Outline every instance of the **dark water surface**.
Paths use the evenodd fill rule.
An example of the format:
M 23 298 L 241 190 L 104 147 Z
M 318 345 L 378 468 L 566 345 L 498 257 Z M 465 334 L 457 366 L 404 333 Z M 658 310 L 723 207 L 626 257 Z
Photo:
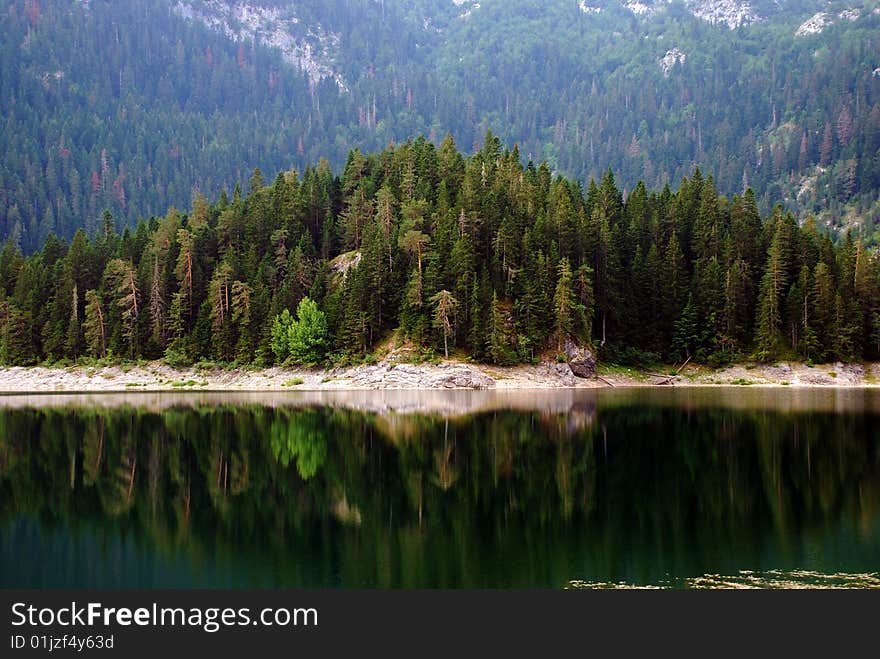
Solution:
M 0 587 L 577 587 L 627 584 L 684 587 L 756 586 L 880 586 L 880 392 L 862 390 L 670 389 L 543 392 L 385 392 L 258 394 L 169 394 L 0 397 Z

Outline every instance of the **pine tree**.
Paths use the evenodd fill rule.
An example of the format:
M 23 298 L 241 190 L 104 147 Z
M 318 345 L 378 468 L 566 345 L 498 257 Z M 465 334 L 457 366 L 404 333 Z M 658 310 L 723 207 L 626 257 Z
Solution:
M 823 359 L 832 351 L 837 329 L 835 318 L 836 298 L 836 289 L 831 270 L 825 262 L 818 262 L 813 274 L 813 293 L 812 297 L 813 307 L 812 317 L 815 319 L 813 324 L 817 338 L 818 346 L 817 354 L 819 359 Z
M 737 258 L 728 268 L 725 274 L 723 324 L 723 329 L 720 341 L 723 350 L 732 352 L 742 349 L 747 343 L 751 334 L 750 320 L 751 292 L 752 287 L 748 266 L 742 258 Z
M 381 334 L 385 325 L 392 315 L 391 311 L 399 299 L 397 293 L 392 288 L 394 273 L 387 259 L 387 249 L 382 228 L 378 222 L 372 221 L 365 230 L 362 251 L 362 258 L 358 266 L 359 276 L 364 278 L 365 293 L 362 305 L 369 325 L 370 343 Z
M 428 236 L 420 231 L 408 230 L 399 240 L 400 247 L 416 258 L 416 267 L 412 272 L 407 283 L 401 314 L 401 328 L 409 335 L 415 338 L 422 338 L 425 323 L 425 317 L 423 313 L 424 288 L 423 265 L 423 258 L 425 249 L 430 240 Z
M 253 293 L 253 288 L 247 283 L 237 280 L 232 283 L 231 292 L 231 317 L 238 334 L 237 359 L 247 362 L 252 358 L 254 337 L 251 328 L 251 312 Z
M 680 315 L 675 324 L 675 332 L 673 338 L 673 347 L 681 357 L 691 358 L 693 351 L 699 343 L 700 339 L 700 335 L 698 319 L 698 311 L 693 299 L 693 295 L 689 295 L 686 303 Z
M 388 267 L 389 271 L 393 270 L 393 248 L 392 238 L 397 223 L 395 213 L 395 201 L 393 193 L 390 187 L 386 184 L 376 193 L 376 218 L 382 231 L 383 241 L 388 261 Z
M 830 122 L 826 122 L 824 129 L 823 136 L 820 146 L 820 163 L 822 166 L 826 166 L 830 163 L 833 146 L 833 136 Z
M 176 275 L 182 296 L 180 305 L 187 320 L 191 321 L 194 302 L 194 262 L 195 258 L 194 245 L 194 235 L 186 229 L 179 229 L 177 233 L 177 241 L 180 248 L 175 270 Z
M 157 346 L 164 349 L 166 342 L 165 303 L 163 297 L 163 290 L 162 273 L 160 270 L 158 255 L 154 255 L 152 272 L 150 279 L 149 310 L 151 326 L 151 338 Z
M 612 209 L 616 208 L 617 197 L 605 189 L 600 189 L 600 200 L 594 209 L 591 230 L 596 236 L 595 252 L 593 257 L 594 285 L 596 304 L 596 329 L 599 333 L 600 345 L 604 345 L 610 333 L 613 333 L 620 308 L 620 265 L 612 240 L 611 227 L 607 213 L 602 207 L 608 206 Z M 603 199 L 603 194 L 611 195 L 611 199 Z
M 834 352 L 839 360 L 849 362 L 857 360 L 860 353 L 861 321 L 861 311 L 857 301 L 851 298 L 846 300 L 839 291 L 835 298 L 834 314 L 837 331 Z
M 552 224 L 555 238 L 560 254 L 567 258 L 573 256 L 575 244 L 573 239 L 576 220 L 576 215 L 566 182 L 560 179 L 551 186 L 550 203 L 552 207 Z
M 785 257 L 785 252 L 783 244 L 784 234 L 782 230 L 777 230 L 768 253 L 768 257 L 764 275 L 761 281 L 758 302 L 758 312 L 756 330 L 756 346 L 759 357 L 765 359 L 773 356 L 781 349 L 782 343 L 781 331 L 783 322 L 782 311 L 783 296 L 786 292 L 788 264 Z
M 431 297 L 431 303 L 435 306 L 435 311 L 433 320 L 434 326 L 442 332 L 444 347 L 444 356 L 448 359 L 449 355 L 448 346 L 448 337 L 454 333 L 454 325 L 453 318 L 458 307 L 458 302 L 450 292 L 446 290 L 442 290 Z
M 111 293 L 115 302 L 121 313 L 121 337 L 127 345 L 129 357 L 133 358 L 137 355 L 138 341 L 137 323 L 140 314 L 139 293 L 136 280 L 134 267 L 131 263 L 118 258 L 110 261 L 107 265 L 104 276 L 106 287 Z
M 692 251 L 694 260 L 698 265 L 707 262 L 711 257 L 719 258 L 721 250 L 722 229 L 718 206 L 718 199 L 712 177 L 708 177 L 704 182 L 700 194 L 699 210 L 696 217 L 693 229 L 693 244 Z
M 701 323 L 701 344 L 710 352 L 714 352 L 721 347 L 720 340 L 724 333 L 725 277 L 725 273 L 719 259 L 713 255 L 699 268 L 697 285 L 698 307 Z
M 493 293 L 489 316 L 488 337 L 488 356 L 491 361 L 496 364 L 503 365 L 509 363 L 511 357 L 509 344 L 507 339 L 506 316 L 501 303 L 497 295 L 497 291 Z
M 555 331 L 558 351 L 562 351 L 565 340 L 574 334 L 577 323 L 578 319 L 582 312 L 577 303 L 574 293 L 572 272 L 568 259 L 563 257 L 560 261 L 558 268 L 558 278 L 553 300 L 554 305 Z
M 85 292 L 85 319 L 84 323 L 85 337 L 89 350 L 94 357 L 103 358 L 106 354 L 107 339 L 105 318 L 100 298 L 97 292 L 92 289 Z
M 684 256 L 678 240 L 677 234 L 674 230 L 669 238 L 662 269 L 662 288 L 659 306 L 662 314 L 665 337 L 667 344 L 672 343 L 675 332 L 675 325 L 686 302 L 687 273 Z
M 583 324 L 581 332 L 582 336 L 588 341 L 592 335 L 592 329 L 594 309 L 594 302 L 595 298 L 593 288 L 592 279 L 593 275 L 592 270 L 588 265 L 583 265 L 576 271 L 574 280 L 575 296 L 576 302 L 580 310 L 580 319 Z
M 450 256 L 450 269 L 452 278 L 454 282 L 453 294 L 458 299 L 464 301 L 462 312 L 462 322 L 469 326 L 474 313 L 479 313 L 472 303 L 471 297 L 474 280 L 476 276 L 476 267 L 472 244 L 468 232 L 462 232 L 457 238 Z
M 399 240 L 400 247 L 412 255 L 416 256 L 417 262 L 417 292 L 416 297 L 418 301 L 416 305 L 420 306 L 422 297 L 423 256 L 427 245 L 430 243 L 430 237 L 420 231 L 412 230 L 408 230 Z
M 8 239 L 4 242 L 2 251 L 0 251 L 0 296 L 4 297 L 12 295 L 14 290 L 16 281 L 21 271 L 23 263 L 23 257 L 21 251 L 17 248 L 12 240 Z
M 82 349 L 83 333 L 81 322 L 80 306 L 78 286 L 74 283 L 71 297 L 70 312 L 66 344 L 66 353 L 73 358 L 79 357 Z
M 363 188 L 359 186 L 353 193 L 348 202 L 347 207 L 340 218 L 342 231 L 341 242 L 346 250 L 360 249 L 364 226 L 373 218 L 375 212 L 372 204 Z
M 193 233 L 198 233 L 207 227 L 209 219 L 209 207 L 207 199 L 201 192 L 194 194 L 193 201 L 193 208 L 188 220 L 188 227 Z
M 876 257 L 876 251 L 873 255 L 865 250 L 861 242 L 857 245 L 856 260 L 854 274 L 854 290 L 855 298 L 862 312 L 862 319 L 859 333 L 863 338 L 862 345 L 871 351 L 874 336 L 880 328 L 875 324 L 880 314 L 880 274 L 880 264 Z
M 818 338 L 813 326 L 813 276 L 808 266 L 803 265 L 797 281 L 793 286 L 789 295 L 790 299 L 789 321 L 791 329 L 790 333 L 791 347 L 806 360 L 815 360 L 820 356 Z
M 231 317 L 231 288 L 233 280 L 233 272 L 231 266 L 227 263 L 220 263 L 216 269 L 210 283 L 208 298 L 212 331 L 212 340 L 216 354 L 222 359 L 230 359 L 232 354 L 232 347 L 233 337 Z
M 30 339 L 32 317 L 7 299 L 0 299 L 0 363 L 11 365 L 27 365 L 33 362 L 33 352 Z

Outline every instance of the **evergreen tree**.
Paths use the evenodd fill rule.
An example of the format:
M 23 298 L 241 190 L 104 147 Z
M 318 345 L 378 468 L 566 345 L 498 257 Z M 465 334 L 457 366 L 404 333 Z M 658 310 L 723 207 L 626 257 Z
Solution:
M 435 308 L 433 321 L 436 328 L 440 330 L 443 336 L 444 351 L 444 355 L 447 359 L 449 355 L 448 346 L 448 337 L 454 333 L 454 325 L 453 318 L 456 312 L 458 306 L 458 302 L 448 290 L 441 290 L 430 299 Z
M 88 290 L 85 294 L 86 305 L 84 326 L 85 330 L 85 339 L 88 346 L 89 350 L 94 357 L 102 358 L 106 355 L 107 337 L 105 317 L 100 298 L 96 290 Z
M 1 299 L 0 304 L 0 359 L 3 363 L 13 365 L 26 365 L 32 362 L 32 353 L 29 338 L 31 319 L 28 314 L 23 311 L 6 299 Z
M 558 278 L 553 300 L 554 304 L 555 332 L 557 343 L 557 347 L 561 352 L 564 341 L 575 333 L 576 326 L 583 324 L 576 322 L 582 310 L 577 303 L 574 292 L 573 277 L 568 259 L 564 257 L 560 261 L 558 268 Z
M 78 286 L 74 283 L 71 297 L 70 310 L 70 316 L 65 347 L 66 354 L 75 359 L 82 352 L 83 335 Z
M 756 347 L 761 358 L 768 358 L 774 356 L 779 350 L 783 341 L 781 335 L 783 319 L 782 315 L 783 297 L 786 291 L 788 263 L 784 246 L 785 236 L 783 230 L 778 229 L 769 250 L 765 272 L 761 282 L 758 301 L 758 311 L 756 331 Z
M 836 286 L 830 269 L 825 262 L 818 262 L 814 272 L 813 293 L 812 297 L 814 325 L 818 346 L 817 352 L 819 359 L 823 359 L 833 352 L 835 338 L 837 334 L 837 328 L 835 312 L 836 308 Z
M 673 347 L 678 353 L 680 357 L 686 358 L 690 358 L 695 348 L 699 345 L 700 337 L 698 314 L 697 308 L 693 300 L 693 296 L 689 295 L 686 303 L 680 315 L 675 324 L 675 332 L 673 338 Z
M 494 292 L 492 298 L 489 317 L 488 336 L 488 357 L 494 363 L 502 365 L 509 363 L 511 357 L 507 334 L 507 327 L 506 314 L 498 297 L 497 292 Z
M 588 342 L 593 336 L 622 359 L 644 350 L 670 361 L 690 356 L 713 363 L 749 349 L 764 358 L 797 354 L 806 359 L 873 359 L 880 353 L 880 271 L 875 248 L 851 234 L 837 243 L 808 218 L 801 226 L 780 207 L 762 224 L 754 195 L 749 190 L 729 203 L 715 192 L 713 179 L 698 172 L 678 190 L 653 194 L 640 185 L 624 200 L 610 172 L 583 194 L 578 184 L 553 175 L 547 164 L 524 166 L 492 136 L 476 156 L 465 158 L 419 140 L 355 158 L 342 177 L 334 177 L 326 162 L 303 173 L 282 172 L 270 184 L 255 178 L 247 194 L 239 188 L 212 204 L 198 194 L 188 215 L 175 211 L 140 222 L 135 231 L 93 225 L 94 239 L 79 231 L 69 245 L 49 234 L 41 252 L 24 256 L 10 240 L 0 250 L 0 299 L 4 363 L 95 357 L 164 358 L 177 365 L 210 358 L 258 363 L 293 359 L 291 336 L 307 325 L 290 312 L 308 298 L 309 340 L 298 338 L 296 359 L 312 363 L 359 358 L 396 330 L 414 343 L 465 349 L 472 359 L 499 363 L 528 362 L 562 348 L 567 337 Z M 370 211 L 358 215 L 356 240 L 340 220 L 360 204 Z
M 119 334 L 126 348 L 130 358 L 136 357 L 138 349 L 138 332 L 137 325 L 140 313 L 139 293 L 133 265 L 116 257 L 107 264 L 104 274 L 105 288 L 109 291 L 116 306 L 120 312 L 120 319 Z

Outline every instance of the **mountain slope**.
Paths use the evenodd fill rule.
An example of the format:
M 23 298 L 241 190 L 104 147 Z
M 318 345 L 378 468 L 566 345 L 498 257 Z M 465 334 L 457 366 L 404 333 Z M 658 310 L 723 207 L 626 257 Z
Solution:
M 698 165 L 713 173 L 719 190 L 729 195 L 753 186 L 764 211 L 779 200 L 798 213 L 821 212 L 830 223 L 862 222 L 865 235 L 873 235 L 880 178 L 880 22 L 876 2 L 820 2 L 709 0 L 619 2 L 615 0 L 466 0 L 398 2 L 391 0 L 239 0 L 108 1 L 4 0 L 0 95 L 5 123 L 0 142 L 0 236 L 10 235 L 27 250 L 36 248 L 50 231 L 69 237 L 79 225 L 95 232 L 105 207 L 123 224 L 189 203 L 196 189 L 212 197 L 250 176 L 255 166 L 270 171 L 316 163 L 323 156 L 339 168 L 353 147 L 371 150 L 424 133 L 437 144 L 448 130 L 468 149 L 479 146 L 487 128 L 519 147 L 525 159 L 546 159 L 552 168 L 586 182 L 610 165 L 627 190 L 642 178 L 652 188 L 676 182 Z

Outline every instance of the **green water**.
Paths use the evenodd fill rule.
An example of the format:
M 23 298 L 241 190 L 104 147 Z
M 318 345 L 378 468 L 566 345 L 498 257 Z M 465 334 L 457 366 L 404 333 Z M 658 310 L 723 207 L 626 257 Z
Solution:
M 736 389 L 521 393 L 482 392 L 249 395 L 170 395 L 0 398 L 0 587 L 575 587 L 649 585 L 680 587 L 765 586 L 880 586 L 880 396 L 871 391 Z

